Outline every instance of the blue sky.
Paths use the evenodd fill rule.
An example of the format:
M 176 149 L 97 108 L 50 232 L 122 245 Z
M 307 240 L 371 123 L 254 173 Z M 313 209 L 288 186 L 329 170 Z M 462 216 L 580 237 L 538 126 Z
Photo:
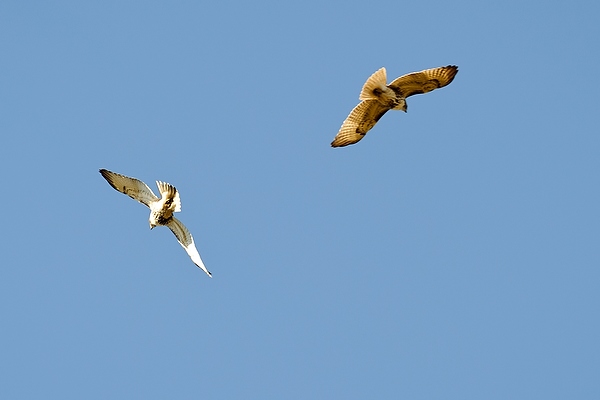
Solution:
M 0 398 L 289 399 L 597 399 L 600 395 L 600 296 L 599 81 L 594 75 L 599 62 L 599 6 L 591 2 L 396 2 L 306 2 L 3 2 L 0 6 L 0 113 L 4 232 L 0 278 Z M 408 99 L 408 113 L 389 112 L 359 144 L 334 150 L 328 145 L 357 100 L 365 79 L 385 65 L 389 80 L 406 73 L 451 64 L 461 69 L 449 87 Z M 167 228 L 148 230 L 148 209 L 112 189 L 97 171 L 101 167 L 144 180 L 155 191 L 155 179 L 177 186 L 183 202 L 179 217 L 191 231 L 213 279 L 194 266 Z

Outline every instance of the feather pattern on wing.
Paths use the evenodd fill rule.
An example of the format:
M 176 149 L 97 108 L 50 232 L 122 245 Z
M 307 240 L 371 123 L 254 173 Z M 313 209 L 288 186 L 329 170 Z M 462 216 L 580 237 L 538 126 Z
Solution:
M 419 72 L 415 72 L 404 75 L 396 79 L 389 84 L 389 87 L 398 93 L 401 97 L 406 98 L 412 95 L 426 93 L 445 86 L 452 82 L 458 71 L 458 67 L 453 65 L 435 68 L 424 70 Z
M 102 175 L 112 187 L 118 191 L 127 195 L 137 201 L 149 207 L 151 204 L 159 199 L 145 183 L 135 178 L 128 177 L 105 169 L 99 169 Z
M 332 147 L 341 147 L 356 143 L 362 139 L 368 131 L 374 127 L 377 122 L 390 108 L 381 104 L 378 100 L 365 100 L 358 104 L 351 112 L 342 125 L 338 133 L 331 144 Z
M 207 269 L 202 261 L 198 251 L 195 246 L 193 238 L 191 234 L 188 230 L 183 224 L 183 223 L 174 217 L 172 217 L 167 224 L 169 228 L 174 234 L 178 241 L 185 250 L 190 257 L 193 262 L 200 268 L 210 277 L 212 277 L 212 275 Z

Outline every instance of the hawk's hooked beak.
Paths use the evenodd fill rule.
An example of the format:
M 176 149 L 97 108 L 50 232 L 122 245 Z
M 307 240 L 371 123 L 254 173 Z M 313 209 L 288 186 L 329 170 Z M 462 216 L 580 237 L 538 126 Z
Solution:
M 157 225 L 150 224 L 150 228 L 151 230 Z

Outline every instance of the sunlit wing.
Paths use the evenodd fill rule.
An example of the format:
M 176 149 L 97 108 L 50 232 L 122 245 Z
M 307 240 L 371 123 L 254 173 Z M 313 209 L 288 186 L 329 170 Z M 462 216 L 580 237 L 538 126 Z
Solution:
M 203 262 L 196 248 L 193 238 L 191 234 L 185 226 L 178 220 L 174 217 L 172 217 L 167 224 L 169 228 L 174 234 L 181 245 L 186 251 L 189 256 L 194 263 L 200 268 L 210 277 L 213 275 L 208 271 Z
M 331 144 L 332 147 L 342 147 L 356 143 L 362 139 L 370 129 L 374 127 L 377 122 L 390 108 L 381 104 L 376 100 L 365 100 L 358 104 L 351 112 L 342 125 L 338 133 Z
M 404 75 L 391 82 L 388 86 L 405 98 L 417 94 L 427 93 L 435 89 L 443 87 L 452 82 L 458 71 L 458 67 L 451 65 L 449 66 L 441 67 L 429 69 Z
M 151 203 L 156 201 L 159 199 L 146 184 L 138 179 L 129 177 L 103 169 L 99 169 L 101 174 L 114 189 L 127 195 L 137 201 L 149 207 Z

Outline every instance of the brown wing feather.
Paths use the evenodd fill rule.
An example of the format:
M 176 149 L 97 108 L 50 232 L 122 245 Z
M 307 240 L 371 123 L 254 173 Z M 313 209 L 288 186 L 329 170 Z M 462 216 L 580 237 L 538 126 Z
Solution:
M 408 74 L 402 76 L 391 82 L 388 86 L 394 90 L 404 98 L 417 94 L 427 93 L 435 89 L 443 87 L 452 82 L 458 71 L 458 67 L 450 64 L 449 66 L 434 68 Z
M 377 122 L 390 108 L 383 105 L 377 100 L 365 100 L 358 104 L 351 112 L 342 125 L 338 133 L 331 144 L 332 147 L 341 147 L 356 143 L 362 139 L 368 131 L 374 127 Z
M 145 183 L 135 178 L 129 177 L 104 169 L 98 170 L 101 174 L 114 189 L 127 195 L 137 201 L 149 207 L 151 206 L 149 205 L 159 199 Z

